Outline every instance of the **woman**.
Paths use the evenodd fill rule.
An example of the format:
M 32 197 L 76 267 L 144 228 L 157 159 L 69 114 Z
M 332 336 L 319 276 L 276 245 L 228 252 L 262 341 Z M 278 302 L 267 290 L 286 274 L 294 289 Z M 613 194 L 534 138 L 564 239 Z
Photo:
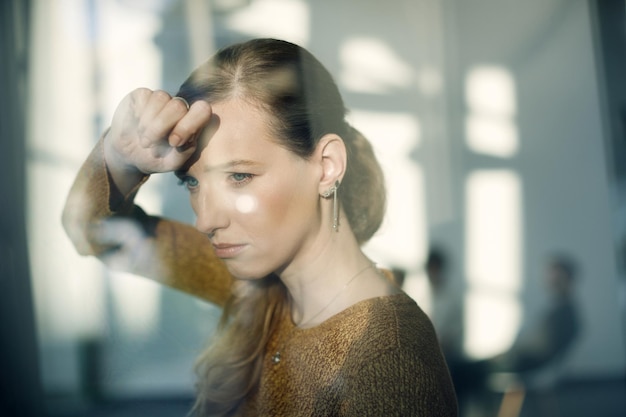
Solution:
M 140 89 L 129 94 L 118 106 L 111 125 L 82 168 L 69 195 L 63 217 L 65 229 L 81 254 L 94 254 L 110 266 L 141 274 L 225 307 L 220 329 L 209 348 L 198 358 L 197 415 L 243 415 L 456 416 L 456 402 L 449 376 L 431 325 L 418 306 L 363 254 L 360 247 L 380 226 L 384 209 L 383 177 L 368 141 L 346 123 L 343 101 L 329 73 L 309 52 L 288 42 L 262 38 L 223 49 L 192 73 L 174 98 L 163 92 Z M 136 192 L 151 173 L 174 171 L 188 190 L 196 217 L 196 228 L 149 216 L 132 203 Z

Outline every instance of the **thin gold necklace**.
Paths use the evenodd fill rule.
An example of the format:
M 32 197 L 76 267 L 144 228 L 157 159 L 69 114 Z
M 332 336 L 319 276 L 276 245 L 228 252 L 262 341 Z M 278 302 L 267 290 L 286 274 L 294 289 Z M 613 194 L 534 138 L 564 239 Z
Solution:
M 304 322 L 297 324 L 289 333 L 289 337 L 286 339 L 290 339 L 291 333 L 297 328 L 302 328 L 306 325 L 310 323 L 318 317 L 338 299 L 339 297 L 357 277 L 367 270 L 375 266 L 375 264 L 371 263 L 366 266 L 353 275 L 327 304 L 313 316 Z M 279 348 L 272 357 L 273 364 L 278 364 L 281 359 L 281 348 Z

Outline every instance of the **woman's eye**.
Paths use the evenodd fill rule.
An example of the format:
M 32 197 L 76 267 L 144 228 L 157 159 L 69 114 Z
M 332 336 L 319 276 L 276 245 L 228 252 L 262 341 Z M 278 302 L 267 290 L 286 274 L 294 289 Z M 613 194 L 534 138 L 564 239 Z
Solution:
M 245 173 L 231 173 L 230 175 L 230 179 L 237 185 L 242 185 L 246 183 L 252 179 L 253 178 L 253 174 Z
M 193 177 L 189 176 L 183 176 L 185 177 L 180 177 L 179 182 L 180 185 L 184 185 L 188 190 L 191 190 L 197 187 L 199 183 L 197 179 Z

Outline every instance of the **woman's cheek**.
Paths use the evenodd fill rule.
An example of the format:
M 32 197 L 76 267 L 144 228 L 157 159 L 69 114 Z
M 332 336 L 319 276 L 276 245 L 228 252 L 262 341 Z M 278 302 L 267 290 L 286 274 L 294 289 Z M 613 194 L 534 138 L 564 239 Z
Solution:
M 253 213 L 257 211 L 259 206 L 259 201 L 255 196 L 249 195 L 239 195 L 235 200 L 235 208 L 239 213 L 244 214 L 249 214 Z

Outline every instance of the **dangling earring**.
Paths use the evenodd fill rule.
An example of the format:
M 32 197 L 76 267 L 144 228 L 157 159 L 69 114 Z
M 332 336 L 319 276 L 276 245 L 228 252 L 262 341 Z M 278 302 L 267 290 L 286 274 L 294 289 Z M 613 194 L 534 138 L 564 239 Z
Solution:
M 332 187 L 322 194 L 322 197 L 329 198 L 332 194 L 333 200 L 333 224 L 332 226 L 334 231 L 338 232 L 339 220 L 339 209 L 338 205 L 339 205 L 337 193 L 338 193 L 338 188 L 340 184 L 338 179 Z

